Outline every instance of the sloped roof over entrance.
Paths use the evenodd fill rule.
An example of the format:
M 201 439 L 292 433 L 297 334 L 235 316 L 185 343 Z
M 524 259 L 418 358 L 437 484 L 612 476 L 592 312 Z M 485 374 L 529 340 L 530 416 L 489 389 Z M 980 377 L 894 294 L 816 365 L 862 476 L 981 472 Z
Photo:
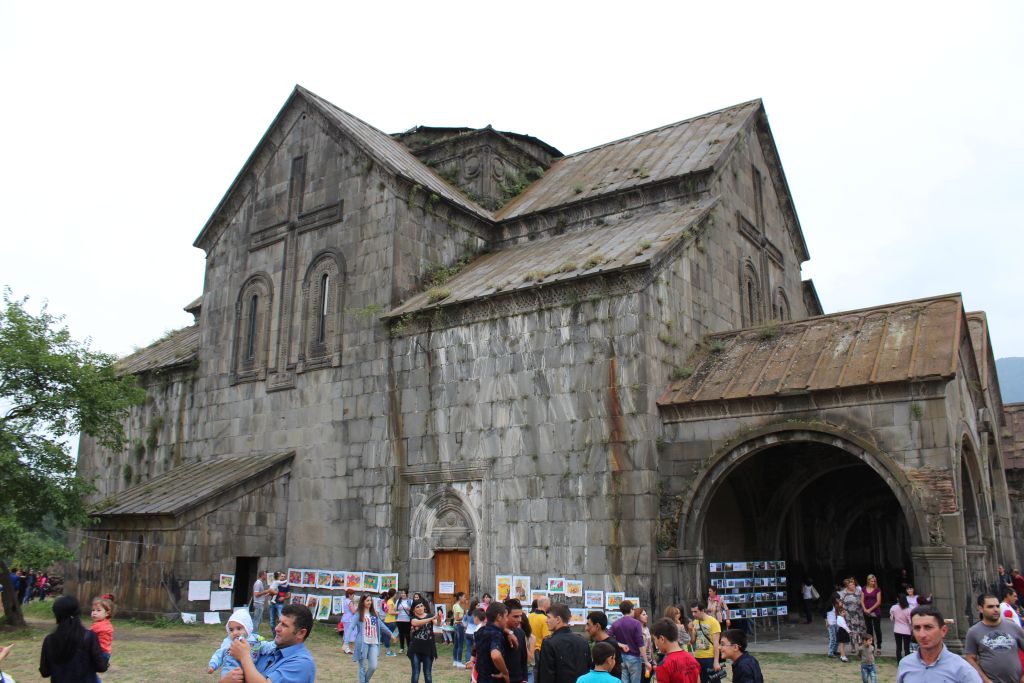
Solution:
M 502 220 L 637 186 L 683 176 L 713 167 L 751 116 L 762 109 L 761 100 L 754 100 L 572 154 L 556 161 L 542 177 L 497 213 L 497 218 Z
M 166 369 L 183 365 L 191 362 L 198 356 L 199 342 L 199 325 L 195 324 L 172 332 L 156 342 L 118 361 L 116 367 L 120 374 L 138 374 L 148 371 Z
M 662 407 L 830 390 L 912 380 L 951 378 L 957 373 L 965 317 L 960 294 L 937 297 L 816 317 L 798 321 L 740 330 L 709 337 L 700 355 L 693 359 L 694 372 L 690 377 L 673 382 L 657 402 Z
M 612 224 L 525 243 L 480 257 L 444 285 L 443 292 L 429 291 L 419 294 L 388 313 L 385 317 L 392 318 L 412 312 L 455 305 L 477 299 L 637 267 L 649 266 L 657 262 L 681 240 L 693 233 L 688 230 L 705 218 L 717 202 L 717 198 L 706 198 L 681 210 L 632 218 Z
M 98 503 L 92 514 L 105 516 L 126 515 L 178 515 L 223 492 L 264 472 L 274 466 L 292 458 L 294 451 L 260 455 L 230 456 L 192 463 L 175 468 L 144 483 L 118 493 Z

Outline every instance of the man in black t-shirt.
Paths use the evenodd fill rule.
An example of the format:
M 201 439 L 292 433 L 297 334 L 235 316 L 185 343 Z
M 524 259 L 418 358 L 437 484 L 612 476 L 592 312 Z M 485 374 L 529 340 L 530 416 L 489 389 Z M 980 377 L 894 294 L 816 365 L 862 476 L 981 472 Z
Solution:
M 526 633 L 521 627 L 522 622 L 525 617 L 521 602 L 513 597 L 503 601 L 509 611 L 505 623 L 506 636 L 503 640 L 503 656 L 509 672 L 509 683 L 525 683 L 528 677 L 527 654 L 528 643 Z M 510 642 L 509 633 L 515 637 L 515 646 Z
M 622 670 L 622 649 L 618 642 L 607 631 L 607 617 L 605 613 L 601 611 L 595 611 L 588 614 L 585 626 L 585 630 L 590 639 L 591 643 L 606 642 L 614 647 L 615 651 L 615 667 L 608 673 L 617 678 L 621 678 Z M 593 663 L 591 659 L 591 668 L 593 668 Z
M 507 611 L 505 605 L 499 602 L 491 602 L 486 611 L 487 623 L 478 629 L 475 635 L 476 659 L 476 670 L 478 683 L 510 683 L 509 672 L 503 654 L 506 638 L 505 632 Z

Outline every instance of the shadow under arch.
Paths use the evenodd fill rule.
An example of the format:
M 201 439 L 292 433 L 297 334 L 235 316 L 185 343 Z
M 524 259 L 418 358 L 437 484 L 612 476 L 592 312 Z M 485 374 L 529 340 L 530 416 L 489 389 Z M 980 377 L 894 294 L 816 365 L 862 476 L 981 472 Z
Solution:
M 769 425 L 745 434 L 728 443 L 716 452 L 691 487 L 693 493 L 680 509 L 678 547 L 693 550 L 703 548 L 703 535 L 710 502 L 720 487 L 737 467 L 763 451 L 788 444 L 814 443 L 832 447 L 853 456 L 871 468 L 882 480 L 898 501 L 905 517 L 913 546 L 927 545 L 928 528 L 926 515 L 910 481 L 900 467 L 892 458 L 869 442 L 839 427 L 825 423 L 811 422 Z

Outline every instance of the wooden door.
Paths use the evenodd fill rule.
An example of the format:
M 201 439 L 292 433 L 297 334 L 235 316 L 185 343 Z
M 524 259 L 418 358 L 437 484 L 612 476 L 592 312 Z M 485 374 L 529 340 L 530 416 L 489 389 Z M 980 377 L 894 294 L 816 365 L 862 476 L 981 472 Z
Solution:
M 434 598 L 435 604 L 444 604 L 448 610 L 454 601 L 454 592 L 469 592 L 469 551 L 456 550 L 454 551 L 435 551 L 435 575 Z M 454 582 L 454 591 L 441 593 L 441 584 L 447 582 Z

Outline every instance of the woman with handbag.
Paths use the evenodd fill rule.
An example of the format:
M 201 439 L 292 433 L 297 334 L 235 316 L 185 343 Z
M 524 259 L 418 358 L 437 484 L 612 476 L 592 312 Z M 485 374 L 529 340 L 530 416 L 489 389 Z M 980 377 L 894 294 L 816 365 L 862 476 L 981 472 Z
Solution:
M 804 581 L 802 588 L 802 596 L 804 608 L 805 621 L 806 625 L 812 623 L 812 611 L 820 595 L 813 584 L 813 580 L 808 576 Z

